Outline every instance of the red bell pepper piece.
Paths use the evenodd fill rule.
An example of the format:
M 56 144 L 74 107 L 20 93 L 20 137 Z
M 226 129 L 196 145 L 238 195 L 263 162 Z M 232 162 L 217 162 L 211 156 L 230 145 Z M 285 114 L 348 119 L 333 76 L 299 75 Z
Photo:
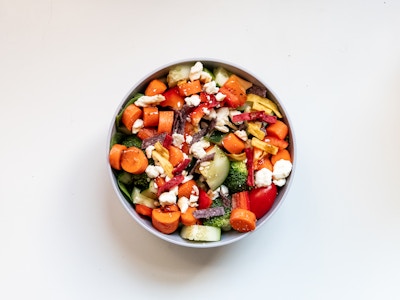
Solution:
M 185 159 L 180 163 L 179 163 L 173 171 L 172 173 L 175 175 L 178 175 L 179 174 L 186 169 L 186 167 L 190 164 L 191 160 L 188 158 L 186 159 Z
M 232 120 L 234 123 L 244 121 L 254 121 L 258 120 L 259 121 L 263 121 L 269 123 L 275 123 L 277 118 L 274 116 L 267 115 L 264 111 L 255 111 L 251 112 L 247 112 L 232 116 Z
M 239 208 L 250 210 L 250 200 L 248 191 L 241 191 L 243 192 L 239 192 L 232 195 L 232 209 Z
M 166 134 L 166 135 L 163 141 L 163 145 L 162 143 L 163 147 L 164 147 L 168 149 L 169 147 L 170 146 L 171 146 L 173 139 L 171 135 L 170 134 Z
M 212 203 L 212 199 L 211 198 L 203 189 L 199 188 L 199 194 L 198 205 L 198 209 L 205 209 L 210 207 Z
M 184 176 L 183 175 L 179 175 L 166 182 L 163 185 L 158 187 L 158 196 L 163 193 L 163 192 L 168 191 L 174 187 L 177 186 L 183 182 L 184 178 Z
M 253 150 L 250 148 L 246 148 L 245 151 L 246 156 L 247 160 L 246 164 L 248 171 L 247 184 L 251 187 L 255 186 L 254 185 L 254 167 L 253 163 L 254 159 L 253 154 Z

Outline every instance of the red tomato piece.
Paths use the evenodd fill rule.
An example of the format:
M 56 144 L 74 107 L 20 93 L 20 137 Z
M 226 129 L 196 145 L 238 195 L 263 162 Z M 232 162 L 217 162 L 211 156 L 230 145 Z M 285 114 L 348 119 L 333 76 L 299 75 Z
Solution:
M 272 183 L 270 186 L 258 188 L 254 189 L 249 192 L 250 207 L 250 211 L 251 211 L 255 214 L 257 219 L 259 219 L 265 215 L 271 208 L 274 202 L 278 192 L 276 185 Z

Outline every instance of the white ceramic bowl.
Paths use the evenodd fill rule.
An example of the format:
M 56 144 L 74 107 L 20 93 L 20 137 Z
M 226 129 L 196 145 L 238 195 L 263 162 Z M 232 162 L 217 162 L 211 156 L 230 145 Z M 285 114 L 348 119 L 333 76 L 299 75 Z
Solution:
M 118 106 L 111 120 L 111 125 L 108 134 L 107 140 L 109 144 L 113 135 L 116 131 L 115 124 L 115 118 L 124 106 L 135 94 L 139 92 L 143 93 L 145 88 L 152 79 L 164 77 L 168 74 L 169 69 L 173 66 L 186 63 L 190 63 L 194 64 L 198 61 L 202 62 L 204 66 L 211 70 L 215 67 L 220 66 L 233 73 L 257 85 L 265 87 L 268 91 L 267 98 L 274 101 L 278 106 L 283 116 L 283 120 L 289 127 L 289 145 L 288 150 L 290 151 L 293 163 L 292 171 L 285 184 L 280 190 L 271 209 L 262 218 L 257 221 L 257 229 L 248 233 L 240 233 L 233 230 L 222 233 L 221 241 L 213 242 L 195 242 L 186 240 L 181 238 L 178 231 L 170 235 L 164 234 L 155 229 L 149 220 L 141 217 L 135 211 L 133 206 L 123 195 L 118 186 L 116 178 L 110 166 L 109 173 L 114 190 L 123 206 L 137 223 L 152 234 L 168 242 L 182 246 L 196 248 L 206 248 L 217 247 L 233 243 L 242 239 L 250 234 L 257 234 L 257 232 L 272 216 L 282 204 L 288 192 L 294 177 L 296 161 L 296 144 L 292 124 L 281 100 L 274 94 L 269 86 L 259 78 L 243 68 L 229 62 L 217 59 L 205 59 L 199 58 L 197 59 L 189 59 L 177 61 L 163 66 L 150 73 L 134 85 Z M 107 165 L 108 161 L 109 148 L 107 146 Z

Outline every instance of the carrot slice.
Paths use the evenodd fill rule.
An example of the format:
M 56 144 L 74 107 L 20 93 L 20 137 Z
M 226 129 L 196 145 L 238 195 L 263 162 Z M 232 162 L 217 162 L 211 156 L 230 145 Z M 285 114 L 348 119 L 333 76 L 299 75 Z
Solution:
M 240 208 L 236 208 L 231 211 L 230 222 L 231 225 L 234 230 L 241 232 L 247 232 L 255 230 L 256 226 L 256 217 L 254 213 L 249 210 Z
M 162 133 L 165 132 L 169 134 L 173 133 L 172 132 L 173 123 L 174 119 L 174 112 L 172 111 L 160 111 L 159 113 L 158 132 L 158 133 Z
M 134 104 L 131 104 L 127 106 L 123 112 L 121 120 L 122 122 L 129 131 L 132 131 L 132 127 L 135 121 L 141 117 L 142 115 L 142 111 L 139 107 Z
M 172 145 L 168 147 L 169 153 L 169 160 L 174 167 L 175 167 L 179 164 L 184 160 L 184 156 L 182 150 Z
M 184 197 L 189 198 L 192 193 L 193 189 L 193 185 L 194 187 L 196 184 L 196 183 L 193 179 L 191 180 L 190 180 L 181 184 L 178 188 L 178 198 Z
M 179 84 L 178 85 L 179 91 L 181 96 L 189 96 L 195 94 L 196 94 L 202 91 L 202 87 L 200 82 L 199 80 L 195 80 L 193 81 L 184 82 Z
M 167 89 L 167 87 L 165 83 L 158 79 L 155 79 L 150 82 L 145 91 L 145 95 L 148 96 L 152 96 L 164 93 Z
M 279 139 L 284 140 L 286 137 L 288 133 L 288 127 L 285 123 L 280 120 L 276 120 L 276 121 L 277 122 L 269 124 L 266 128 L 267 136 L 268 139 L 268 135 L 275 137 Z
M 121 168 L 127 172 L 134 174 L 139 174 L 143 173 L 146 169 L 148 165 L 148 160 L 143 151 L 140 149 L 136 147 L 129 147 L 122 152 L 121 159 Z
M 156 127 L 158 126 L 159 118 L 159 112 L 157 107 L 144 107 L 143 110 L 143 123 L 144 127 Z
M 270 136 L 266 136 L 263 141 L 275 146 L 281 149 L 284 149 L 288 147 L 289 143 L 285 140 L 280 139 L 274 136 L 268 135 Z
M 162 208 L 164 212 L 179 212 L 180 210 L 177 204 L 169 204 L 171 205 L 167 205 Z
M 135 211 L 139 214 L 147 217 L 151 217 L 152 215 L 152 211 L 153 209 L 145 205 L 141 204 L 135 204 Z
M 237 154 L 242 153 L 245 147 L 245 143 L 238 137 L 233 133 L 228 133 L 222 140 L 222 144 L 226 150 L 232 154 Z
M 256 165 L 255 168 L 257 170 L 259 170 L 263 168 L 267 168 L 268 169 L 272 172 L 273 170 L 273 166 L 271 161 L 268 157 L 264 157 L 259 160 L 258 160 Z
M 276 162 L 281 159 L 287 160 L 291 161 L 291 156 L 288 150 L 286 149 L 279 149 L 276 155 L 272 155 L 271 157 L 271 161 L 272 165 L 275 165 Z
M 109 162 L 112 168 L 117 170 L 121 170 L 121 157 L 124 150 L 128 148 L 127 147 L 123 145 L 119 144 L 114 144 L 110 150 L 109 155 Z
M 193 212 L 197 210 L 197 208 L 193 207 L 188 207 L 186 211 L 183 213 L 181 213 L 181 223 L 186 226 L 192 226 L 190 225 L 200 224 L 200 221 L 196 218 L 193 216 Z
M 157 208 L 152 210 L 152 223 L 154 227 L 155 228 L 159 231 L 166 234 L 170 234 L 177 230 L 179 223 L 181 214 L 180 211 L 165 212 L 161 208 Z

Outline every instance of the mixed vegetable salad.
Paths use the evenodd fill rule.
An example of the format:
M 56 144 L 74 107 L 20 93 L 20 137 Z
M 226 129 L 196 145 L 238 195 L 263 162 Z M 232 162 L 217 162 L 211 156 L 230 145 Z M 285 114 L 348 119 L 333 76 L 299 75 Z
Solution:
M 109 154 L 109 161 L 121 192 L 141 216 L 150 220 L 155 228 L 166 235 L 179 231 L 182 238 L 195 241 L 217 241 L 221 239 L 221 233 L 232 230 L 247 232 L 254 230 L 258 220 L 270 210 L 280 189 L 285 183 L 292 170 L 292 159 L 289 150 L 289 129 L 276 103 L 267 98 L 267 90 L 240 77 L 221 67 L 209 69 L 200 62 L 193 64 L 183 64 L 171 67 L 166 77 L 151 80 L 142 93 L 138 93 L 124 105 L 115 120 L 116 130 L 112 137 Z

